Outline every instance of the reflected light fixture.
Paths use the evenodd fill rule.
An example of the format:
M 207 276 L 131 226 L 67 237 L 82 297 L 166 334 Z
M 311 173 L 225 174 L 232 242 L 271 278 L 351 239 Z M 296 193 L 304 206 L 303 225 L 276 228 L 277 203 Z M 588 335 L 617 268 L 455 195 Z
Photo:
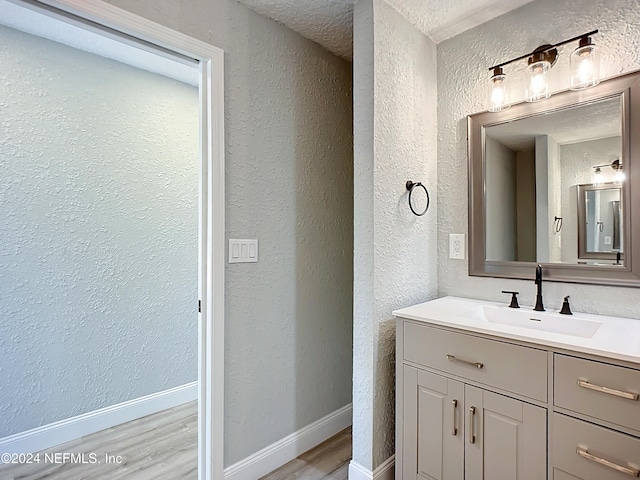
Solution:
M 506 76 L 503 67 L 520 60 L 527 59 L 527 82 L 525 88 L 525 100 L 529 102 L 544 100 L 550 96 L 547 74 L 556 62 L 559 56 L 557 47 L 579 40 L 579 45 L 572 53 L 570 57 L 571 75 L 571 89 L 578 90 L 596 86 L 599 82 L 599 64 L 595 45 L 590 37 L 599 31 L 594 30 L 555 44 L 546 44 L 537 48 L 532 52 L 494 66 L 489 69 L 492 73 L 489 88 L 489 111 L 498 112 L 510 106 L 506 84 Z
M 506 81 L 506 76 L 501 67 L 495 68 L 491 78 L 489 96 L 490 101 L 488 110 L 492 112 L 498 112 L 509 108 L 510 106 Z
M 612 162 L 611 167 L 616 171 L 614 175 L 614 179 L 616 183 L 621 183 L 625 180 L 626 176 L 624 172 L 622 167 L 623 167 L 618 158 L 614 162 Z
M 593 167 L 594 173 L 593 183 L 597 185 L 603 184 L 605 181 L 604 175 L 601 168 L 607 167 L 611 167 L 615 172 L 614 177 L 614 181 L 618 183 L 622 183 L 626 178 L 625 174 L 623 170 L 623 165 L 618 158 L 609 164 L 598 165 Z
M 596 185 L 600 185 L 604 183 L 604 176 L 601 170 L 601 166 L 592 167 L 594 168 L 594 174 L 593 183 Z

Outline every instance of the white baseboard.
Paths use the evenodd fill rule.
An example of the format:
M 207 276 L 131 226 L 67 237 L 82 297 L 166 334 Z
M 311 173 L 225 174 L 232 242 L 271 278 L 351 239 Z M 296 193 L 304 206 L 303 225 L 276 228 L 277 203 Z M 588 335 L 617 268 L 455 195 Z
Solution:
M 352 424 L 352 403 L 340 409 L 274 443 L 267 447 L 225 469 L 224 474 L 224 480 L 254 480 L 265 475 L 287 463 L 308 450 L 314 447 L 343 430 Z
M 198 381 L 187 384 L 94 411 L 13 435 L 0 439 L 0 453 L 32 453 L 47 449 L 90 434 L 170 408 L 198 399 Z
M 353 460 L 350 462 L 349 469 L 349 480 L 394 480 L 395 476 L 394 466 L 395 468 L 395 455 L 393 455 L 372 472 Z

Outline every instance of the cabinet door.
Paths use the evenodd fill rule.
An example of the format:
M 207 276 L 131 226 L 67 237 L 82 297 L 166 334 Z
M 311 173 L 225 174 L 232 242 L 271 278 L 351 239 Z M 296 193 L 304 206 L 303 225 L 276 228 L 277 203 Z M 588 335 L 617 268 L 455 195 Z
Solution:
M 547 478 L 547 422 L 545 409 L 501 395 L 465 385 L 465 408 L 467 416 L 467 427 L 465 451 L 465 480 L 543 480 Z
M 567 473 L 557 469 L 552 470 L 554 473 L 553 480 L 583 480 L 579 478 L 572 475 L 567 474 Z
M 463 417 L 464 387 L 462 383 L 408 366 L 404 366 L 404 417 L 403 480 L 464 480 L 464 436 Z

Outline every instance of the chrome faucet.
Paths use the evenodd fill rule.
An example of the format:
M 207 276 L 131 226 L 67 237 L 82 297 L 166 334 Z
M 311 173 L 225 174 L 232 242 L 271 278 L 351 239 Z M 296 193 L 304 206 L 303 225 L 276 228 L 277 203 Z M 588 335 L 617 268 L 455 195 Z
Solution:
M 536 311 L 545 311 L 543 304 L 542 291 L 542 267 L 539 263 L 536 268 L 535 280 L 534 282 L 537 286 L 536 303 L 534 309 Z

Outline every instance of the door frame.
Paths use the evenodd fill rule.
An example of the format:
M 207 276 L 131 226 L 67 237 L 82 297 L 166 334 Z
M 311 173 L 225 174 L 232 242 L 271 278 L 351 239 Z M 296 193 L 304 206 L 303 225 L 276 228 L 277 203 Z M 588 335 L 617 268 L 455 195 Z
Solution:
M 224 398 L 224 279 L 225 257 L 225 188 L 224 99 L 224 51 L 216 47 L 99 0 L 8 0 L 17 5 L 37 11 L 55 19 L 69 23 L 127 44 L 152 50 L 171 59 L 175 55 L 197 60 L 200 76 L 199 86 L 200 114 L 199 237 L 199 266 L 198 291 L 200 301 L 198 319 L 198 480 L 223 480 Z

